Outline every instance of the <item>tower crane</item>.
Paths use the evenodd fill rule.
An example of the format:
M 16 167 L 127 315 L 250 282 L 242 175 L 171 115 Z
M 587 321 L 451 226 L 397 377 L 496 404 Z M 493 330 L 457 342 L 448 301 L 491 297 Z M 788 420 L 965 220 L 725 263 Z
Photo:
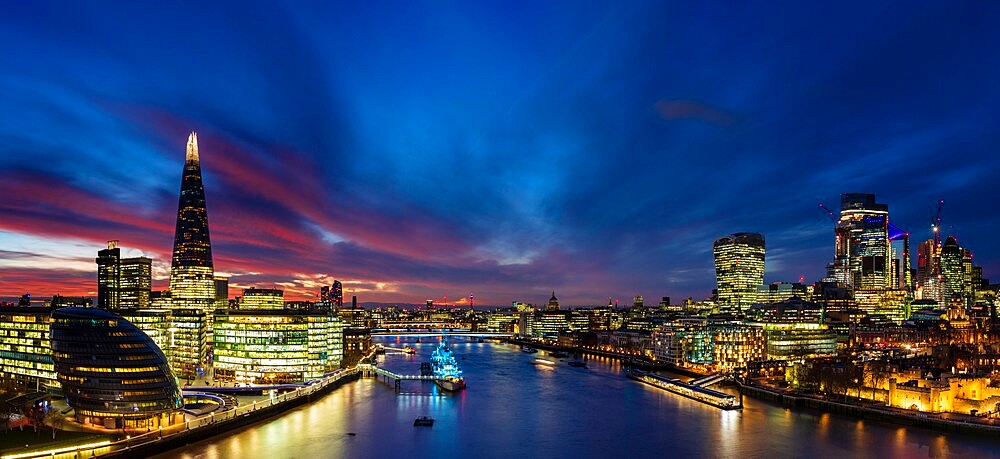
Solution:
M 935 247 L 940 246 L 941 234 L 941 214 L 944 202 L 944 200 L 940 200 L 935 214 L 932 218 L 931 223 L 932 230 L 934 234 L 934 239 Z

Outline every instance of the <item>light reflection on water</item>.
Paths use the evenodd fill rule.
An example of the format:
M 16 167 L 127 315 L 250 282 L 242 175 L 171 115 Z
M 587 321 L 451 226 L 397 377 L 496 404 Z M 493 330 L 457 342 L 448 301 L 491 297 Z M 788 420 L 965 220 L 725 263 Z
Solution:
M 477 459 L 499 457 L 798 457 L 994 457 L 1000 441 L 978 437 L 936 432 L 804 410 L 792 410 L 746 397 L 743 411 L 724 411 L 621 377 L 619 362 L 605 358 L 587 358 L 588 369 L 571 367 L 541 351 L 535 355 L 520 352 L 518 346 L 455 341 L 451 344 L 467 378 L 468 390 L 456 394 L 446 393 L 430 382 L 406 381 L 398 396 L 390 385 L 371 378 L 349 383 L 315 402 L 226 436 L 190 445 L 159 456 L 208 459 L 254 457 L 268 458 L 404 457 L 471 456 Z M 382 364 L 394 372 L 418 374 L 420 362 L 426 361 L 439 340 L 425 337 L 420 344 L 412 340 L 391 338 L 384 342 L 400 346 L 408 344 L 416 348 L 418 355 L 388 354 Z M 413 428 L 413 419 L 426 414 L 436 420 L 433 428 Z M 532 364 L 537 357 L 557 361 L 554 366 Z

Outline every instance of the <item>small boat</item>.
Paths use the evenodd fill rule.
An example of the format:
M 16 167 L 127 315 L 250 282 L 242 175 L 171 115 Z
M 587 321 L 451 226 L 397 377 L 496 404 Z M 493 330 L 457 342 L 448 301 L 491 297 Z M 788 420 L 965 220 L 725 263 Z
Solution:
M 416 353 L 416 349 L 407 345 L 408 346 L 404 346 L 403 351 L 403 352 L 407 354 L 412 355 Z
M 536 353 L 538 352 L 537 349 L 533 348 L 529 346 L 522 346 L 521 351 L 527 353 Z
M 568 362 L 569 365 L 574 367 L 587 368 L 587 364 L 584 362 L 576 360 Z
M 550 350 L 549 355 L 556 358 L 564 358 L 568 357 L 568 353 L 560 351 L 551 351 Z
M 531 363 L 543 365 L 552 366 L 556 365 L 556 362 L 554 361 L 542 358 L 537 358 Z
M 434 419 L 427 416 L 420 416 L 415 419 L 414 424 L 413 422 L 414 427 L 433 427 Z

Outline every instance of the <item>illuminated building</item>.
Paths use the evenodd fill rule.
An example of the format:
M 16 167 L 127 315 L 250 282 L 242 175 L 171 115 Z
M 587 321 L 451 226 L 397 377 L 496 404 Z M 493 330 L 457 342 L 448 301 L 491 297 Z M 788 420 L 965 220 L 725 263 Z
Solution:
M 713 247 L 717 285 L 718 303 L 723 311 L 740 313 L 744 311 L 756 302 L 757 287 L 763 284 L 765 263 L 765 241 L 763 235 L 756 233 L 737 233 L 714 240 Z
M 755 305 L 753 312 L 755 319 L 752 324 L 762 327 L 767 336 L 767 360 L 787 360 L 836 355 L 837 334 L 825 325 L 822 304 L 793 299 L 769 305 Z
M 175 307 L 187 309 L 194 308 L 210 314 L 216 302 L 215 283 L 204 188 L 201 175 L 200 160 L 196 133 L 192 132 L 189 137 L 181 184 L 170 277 L 170 290 Z
M 519 314 L 515 312 L 502 313 L 498 312 L 489 315 L 487 321 L 487 331 L 495 333 L 518 333 Z
M 164 355 L 148 336 L 129 322 L 112 313 L 97 308 L 66 308 L 52 312 L 51 336 L 52 356 L 57 377 L 62 386 L 68 405 L 74 408 L 78 422 L 103 426 L 110 429 L 125 428 L 153 428 L 183 422 L 181 393 Z
M 799 283 L 776 282 L 766 285 L 757 286 L 756 304 L 770 304 L 788 300 L 794 297 L 804 299 L 808 299 L 812 297 L 813 289 L 813 285 L 806 285 Z
M 148 308 L 150 304 L 150 296 L 152 281 L 151 259 L 147 257 L 120 259 L 120 297 L 119 308 L 125 309 L 136 308 Z
M 114 309 L 118 308 L 120 301 L 120 250 L 117 246 L 117 241 L 108 241 L 107 249 L 100 250 L 96 259 L 98 279 L 97 300 L 97 307 L 104 309 Z
M 591 320 L 586 316 L 573 311 L 553 310 L 546 308 L 546 310 L 537 312 L 533 314 L 533 319 L 528 327 L 533 338 L 551 339 L 556 340 L 560 332 L 583 331 L 588 331 Z
M 943 296 L 947 300 L 956 295 L 971 303 L 972 295 L 972 259 L 970 251 L 959 246 L 955 237 L 949 236 L 941 247 L 940 258 L 941 273 L 944 281 Z
M 334 307 L 339 308 L 343 307 L 343 290 L 342 283 L 338 280 L 334 280 L 332 286 L 327 286 L 321 287 L 321 291 L 320 298 L 321 302 L 332 305 Z
M 215 318 L 215 331 L 213 339 L 215 378 L 222 381 L 232 381 L 255 384 L 294 383 L 320 378 L 324 374 L 339 368 L 343 355 L 343 324 L 338 318 L 322 311 L 296 310 L 240 310 L 220 311 Z
M 29 307 L 0 307 L 0 381 L 38 389 L 42 383 L 55 382 L 56 376 L 51 355 L 50 338 L 51 308 Z
M 751 362 L 765 360 L 767 337 L 761 326 L 700 319 L 682 319 L 676 322 L 666 324 L 652 334 L 654 358 L 658 361 L 677 366 L 699 366 L 712 371 L 728 371 L 745 367 Z
M 171 350 L 173 344 L 171 327 L 173 319 L 172 310 L 168 309 L 125 309 L 115 312 L 120 316 L 144 332 L 161 350 L 170 362 Z
M 229 287 L 228 286 L 229 277 L 214 275 L 215 295 L 215 309 L 225 309 L 229 307 L 228 296 Z
M 181 378 L 193 379 L 199 369 L 204 367 L 207 354 L 208 334 L 208 319 L 205 313 L 200 309 L 176 309 L 171 310 L 171 318 L 169 332 L 170 365 L 176 375 Z
M 243 295 L 240 301 L 240 309 L 253 310 L 276 310 L 284 309 L 283 291 L 278 289 L 259 289 L 253 287 L 243 290 Z
M 367 328 L 347 327 L 343 329 L 343 359 L 341 363 L 341 367 L 346 368 L 357 364 L 362 358 L 370 353 L 372 345 L 371 330 Z
M 553 290 L 552 295 L 544 309 L 546 311 L 558 311 L 560 308 L 559 302 L 555 295 Z
M 98 276 L 98 299 L 97 306 L 102 309 L 113 310 L 149 307 L 152 278 L 151 259 L 146 257 L 126 258 L 120 258 L 120 249 L 117 245 L 118 241 L 108 241 L 108 249 L 100 250 L 96 259 Z
M 889 236 L 888 205 L 875 202 L 875 194 L 853 193 L 846 193 L 841 195 L 841 214 L 836 233 L 838 256 L 846 255 L 848 260 L 848 268 L 851 274 L 850 282 L 853 287 L 870 289 L 891 288 L 898 286 L 898 280 L 894 280 L 890 261 L 893 257 Z
M 918 246 L 917 282 L 919 297 L 920 299 L 933 300 L 940 304 L 944 304 L 945 293 L 943 276 L 941 270 L 940 247 L 934 239 L 929 239 Z

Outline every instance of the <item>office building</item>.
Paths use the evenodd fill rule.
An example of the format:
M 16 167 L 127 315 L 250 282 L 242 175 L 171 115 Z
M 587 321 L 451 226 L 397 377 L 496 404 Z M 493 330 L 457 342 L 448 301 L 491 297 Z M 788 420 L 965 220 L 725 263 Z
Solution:
M 737 233 L 714 240 L 713 250 L 717 280 L 717 290 L 718 304 L 723 311 L 738 313 L 742 313 L 756 302 L 757 287 L 763 284 L 765 263 L 765 243 L 764 236 L 758 233 Z
M 283 290 L 277 289 L 259 289 L 253 287 L 243 290 L 243 295 L 240 300 L 240 309 L 249 310 L 280 310 L 284 308 Z
M 892 270 L 893 251 L 889 238 L 889 229 L 888 206 L 877 202 L 874 194 L 856 193 L 846 193 L 841 196 L 841 214 L 836 232 L 837 240 L 837 256 L 847 256 L 847 268 L 850 273 L 850 284 L 855 288 L 874 289 L 895 288 L 899 283 Z
M 323 311 L 295 310 L 252 310 L 241 309 L 220 311 L 215 318 L 215 332 L 213 338 L 214 360 L 214 378 L 220 381 L 232 381 L 240 383 L 266 384 L 299 383 L 319 378 L 339 367 L 344 354 L 343 333 L 343 324 L 337 317 Z
M 55 382 L 56 374 L 53 365 L 50 344 L 50 328 L 52 308 L 32 307 L 0 307 L 0 382 L 25 389 L 40 389 L 42 385 Z
M 199 309 L 210 315 L 216 301 L 215 282 L 204 187 L 202 181 L 197 136 L 192 132 L 189 137 L 180 190 L 174 245 L 171 263 L 170 290 L 175 307 L 185 309 Z

